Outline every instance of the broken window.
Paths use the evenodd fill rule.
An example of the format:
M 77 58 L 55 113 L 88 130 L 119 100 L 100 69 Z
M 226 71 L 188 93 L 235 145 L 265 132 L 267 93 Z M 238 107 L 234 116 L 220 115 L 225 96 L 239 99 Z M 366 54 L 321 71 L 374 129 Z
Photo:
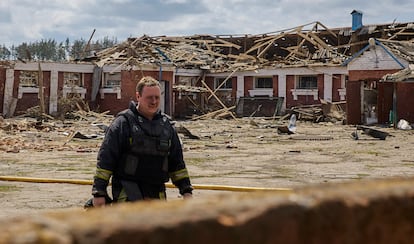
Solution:
M 299 76 L 297 80 L 296 89 L 317 89 L 317 76 Z
M 115 73 L 113 74 L 109 73 L 105 73 L 103 85 L 104 88 L 111 88 L 120 87 L 121 83 L 121 73 Z
M 232 88 L 232 79 L 230 78 L 226 80 L 226 78 L 221 78 L 215 78 L 214 83 L 214 89 L 227 90 L 231 90 Z M 223 81 L 227 80 L 226 81 L 226 82 Z
M 196 86 L 197 78 L 198 77 L 186 76 L 180 76 L 179 75 L 177 84 L 179 85 L 192 86 Z
M 83 87 L 83 81 L 81 73 L 68 72 L 64 72 L 64 86 L 71 87 Z
M 257 77 L 255 80 L 255 84 L 254 88 L 273 88 L 273 81 L 272 77 Z
M 38 87 L 38 72 L 36 71 L 21 71 L 20 74 L 19 81 L 19 85 L 22 87 Z

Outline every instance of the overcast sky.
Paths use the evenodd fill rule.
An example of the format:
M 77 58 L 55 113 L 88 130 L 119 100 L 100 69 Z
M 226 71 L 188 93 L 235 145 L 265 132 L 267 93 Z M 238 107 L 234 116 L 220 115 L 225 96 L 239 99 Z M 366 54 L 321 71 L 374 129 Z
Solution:
M 64 40 L 68 37 L 71 41 L 82 38 L 87 41 L 95 28 L 96 30 L 92 40 L 99 40 L 106 36 L 111 38 L 116 37 L 120 42 L 129 37 L 139 37 L 145 34 L 150 36 L 163 35 L 172 36 L 200 34 L 211 34 L 215 35 L 228 34 L 259 34 L 278 31 L 318 21 L 330 28 L 341 27 L 349 27 L 352 23 L 351 12 L 355 9 L 363 12 L 363 24 L 380 24 L 396 22 L 414 22 L 414 0 L 408 0 L 301 0 L 104 0 L 0 0 L 0 45 L 10 46 L 13 44 L 18 45 L 24 42 L 28 43 L 45 39 L 54 39 L 59 42 Z

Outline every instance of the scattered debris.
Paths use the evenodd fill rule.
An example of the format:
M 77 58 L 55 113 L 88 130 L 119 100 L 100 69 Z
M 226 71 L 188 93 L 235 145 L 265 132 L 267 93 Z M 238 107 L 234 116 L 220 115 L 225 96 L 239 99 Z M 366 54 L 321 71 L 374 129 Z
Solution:
M 412 130 L 412 126 L 408 123 L 409 122 L 403 119 L 400 119 L 400 120 L 397 125 L 397 128 L 403 130 Z
M 176 127 L 177 133 L 180 133 L 184 135 L 185 136 L 186 136 L 191 139 L 200 139 L 199 136 L 197 136 L 193 134 L 186 128 L 182 125 Z
M 289 134 L 287 135 L 294 134 L 296 131 L 296 115 L 294 114 L 292 114 L 290 118 L 288 126 L 278 126 L 277 129 L 278 134 Z
M 385 140 L 387 136 L 391 135 L 390 134 L 386 132 L 384 132 L 380 130 L 369 127 L 368 126 L 358 125 L 357 128 L 359 130 L 361 130 L 366 134 L 374 138 L 380 139 L 381 140 Z M 354 139 L 359 139 L 356 132 L 355 131 Z
M 318 141 L 333 140 L 333 138 L 332 136 L 316 135 L 296 135 L 298 136 L 293 136 L 288 139 L 295 140 L 303 140 Z

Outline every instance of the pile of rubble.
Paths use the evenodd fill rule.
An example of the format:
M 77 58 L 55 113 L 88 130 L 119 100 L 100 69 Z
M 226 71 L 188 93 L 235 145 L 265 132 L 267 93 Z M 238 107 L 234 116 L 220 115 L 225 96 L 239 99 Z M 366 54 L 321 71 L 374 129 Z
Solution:
M 212 73 L 240 70 L 255 70 L 261 68 L 294 66 L 331 65 L 339 65 L 368 43 L 368 37 L 374 37 L 387 44 L 389 49 L 398 49 L 403 54 L 412 47 L 404 42 L 413 37 L 414 23 L 398 23 L 379 25 L 367 25 L 356 31 L 352 31 L 350 27 L 330 29 L 318 21 L 279 31 L 254 35 L 247 34 L 243 35 L 203 35 L 181 36 L 150 36 L 144 35 L 140 37 L 127 39 L 126 41 L 115 46 L 101 51 L 86 59 L 94 62 L 101 67 L 105 64 L 119 64 L 119 66 L 139 66 L 145 64 L 155 64 L 160 65 L 166 63 L 183 68 L 198 68 L 202 70 L 207 70 Z M 359 38 L 350 38 L 355 34 Z

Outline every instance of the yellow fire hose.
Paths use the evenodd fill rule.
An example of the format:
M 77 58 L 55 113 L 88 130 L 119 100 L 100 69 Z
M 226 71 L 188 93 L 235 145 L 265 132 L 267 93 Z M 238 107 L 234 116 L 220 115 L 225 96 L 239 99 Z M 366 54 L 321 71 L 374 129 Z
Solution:
M 218 185 L 201 185 L 195 184 L 197 185 L 192 185 L 194 189 L 207 190 L 231 191 L 240 192 L 268 191 L 277 192 L 284 192 L 286 193 L 294 191 L 290 188 L 273 188 L 251 187 L 230 186 Z M 29 177 L 7 176 L 0 176 L 0 180 L 5 181 L 31 182 L 38 183 L 65 183 L 69 184 L 88 185 L 92 185 L 94 181 L 90 180 L 70 179 L 64 179 L 42 178 Z M 175 186 L 170 183 L 166 183 L 166 188 L 174 188 Z

